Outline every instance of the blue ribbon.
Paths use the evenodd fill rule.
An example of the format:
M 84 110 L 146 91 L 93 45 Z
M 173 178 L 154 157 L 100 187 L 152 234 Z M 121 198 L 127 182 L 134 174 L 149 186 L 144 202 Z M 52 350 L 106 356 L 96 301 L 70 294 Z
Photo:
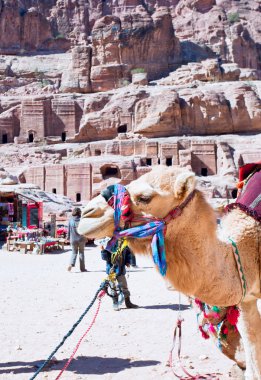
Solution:
M 114 234 L 112 238 L 108 243 L 106 248 L 113 251 L 115 250 L 118 239 L 126 237 L 143 238 L 148 236 L 152 236 L 151 249 L 152 247 L 152 254 L 154 262 L 157 266 L 161 275 L 164 276 L 166 275 L 167 267 L 165 247 L 164 238 L 164 232 L 165 224 L 163 220 L 155 220 L 148 222 L 144 225 L 138 226 L 123 230 L 119 227 L 121 215 L 121 211 L 122 203 L 126 190 L 124 186 L 120 185 L 114 185 L 114 219 L 115 229 Z

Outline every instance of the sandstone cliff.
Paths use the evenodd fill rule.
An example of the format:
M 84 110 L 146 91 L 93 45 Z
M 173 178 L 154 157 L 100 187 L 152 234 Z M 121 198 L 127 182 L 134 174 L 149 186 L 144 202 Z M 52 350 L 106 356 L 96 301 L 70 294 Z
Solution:
M 4 166 L 21 167 L 27 181 L 34 181 L 43 189 L 55 190 L 68 194 L 74 199 L 89 198 L 99 192 L 100 188 L 109 183 L 116 182 L 127 183 L 158 164 L 188 166 L 201 176 L 229 175 L 233 179 L 240 164 L 259 159 L 261 152 L 261 81 L 261 1 L 225 0 L 32 0 L 0 0 L 0 157 Z M 215 179 L 207 182 L 206 191 L 214 195 Z M 66 181 L 71 176 L 78 179 L 73 183 Z M 87 190 L 82 189 L 82 183 L 88 183 Z M 217 191 L 224 197 L 224 188 Z
M 169 21 L 167 17 L 161 19 L 159 9 L 165 6 L 169 7 L 176 36 L 181 42 L 182 56 L 183 63 L 204 59 L 218 55 L 224 60 L 238 63 L 240 67 L 261 69 L 260 55 L 260 46 L 261 40 L 259 28 L 261 22 L 260 1 L 251 0 L 246 2 L 242 0 L 119 0 L 92 0 L 87 2 L 83 0 L 48 0 L 43 2 L 34 0 L 1 0 L 0 11 L 0 52 L 7 54 L 24 54 L 36 51 L 65 51 L 76 45 L 87 44 L 91 38 L 93 27 L 96 38 L 96 51 L 102 24 L 94 28 L 95 22 L 105 16 L 113 17 L 105 22 L 108 35 L 108 27 L 115 16 L 114 33 L 118 27 L 120 31 L 120 39 L 124 46 L 126 41 L 130 48 L 131 43 L 136 43 L 139 31 L 135 37 L 135 28 L 145 27 L 144 31 L 153 24 L 159 29 L 159 23 L 163 24 L 164 28 L 156 36 L 154 31 L 154 41 L 161 50 L 166 42 L 170 48 L 171 41 L 166 41 L 173 33 L 169 27 Z M 111 47 L 119 40 L 111 33 L 111 41 L 108 46 L 105 40 L 101 42 L 102 47 L 110 55 Z M 134 50 L 133 54 L 139 54 L 139 48 Z M 157 43 L 163 35 L 162 45 Z M 133 64 L 133 59 L 129 62 L 126 64 Z M 173 62 L 177 62 L 177 55 Z M 117 63 L 121 63 L 119 57 Z M 123 64 L 127 63 L 123 60 Z
M 147 72 L 149 80 L 160 78 L 174 69 L 181 62 L 179 41 L 175 37 L 170 14 L 166 8 L 160 8 L 151 16 L 140 5 L 135 13 L 128 14 L 124 15 L 120 18 L 115 16 L 106 16 L 95 23 L 92 34 L 93 48 L 92 64 L 91 75 L 93 90 L 103 91 L 108 89 L 120 87 L 122 80 L 131 81 L 131 69 L 141 69 Z

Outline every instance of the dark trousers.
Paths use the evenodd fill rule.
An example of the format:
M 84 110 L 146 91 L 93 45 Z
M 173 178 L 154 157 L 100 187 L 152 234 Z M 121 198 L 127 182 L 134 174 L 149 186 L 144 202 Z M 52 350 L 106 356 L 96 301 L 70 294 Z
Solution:
M 118 275 L 117 277 L 117 281 L 118 285 L 120 288 L 124 296 L 124 298 L 130 297 L 130 291 L 129 291 L 127 282 L 126 277 L 125 275 Z M 116 295 L 114 291 L 112 293 L 113 296 Z

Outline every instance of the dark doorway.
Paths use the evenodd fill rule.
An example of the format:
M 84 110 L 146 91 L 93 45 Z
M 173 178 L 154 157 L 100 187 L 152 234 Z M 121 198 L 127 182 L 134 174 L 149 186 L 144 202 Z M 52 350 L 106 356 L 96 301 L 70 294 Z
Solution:
M 203 176 L 207 176 L 208 174 L 208 169 L 206 168 L 201 168 L 201 175 Z
M 97 149 L 95 149 L 95 156 L 100 156 L 101 154 L 101 150 Z
M 113 167 L 110 167 L 106 168 L 104 175 L 105 173 L 105 176 L 116 176 L 118 173 L 118 169 Z
M 232 190 L 231 194 L 233 199 L 236 199 L 237 197 L 238 189 L 236 188 Z
M 66 140 L 66 132 L 62 132 L 62 136 L 60 137 L 62 137 L 62 141 L 65 142 Z
M 152 164 L 152 159 L 151 158 L 147 158 L 146 161 L 146 165 L 151 166 Z
M 103 179 L 107 179 L 112 177 L 117 178 L 121 178 L 121 175 L 118 167 L 116 166 L 108 166 L 106 165 L 100 169 L 101 171 L 102 177 Z
M 34 134 L 33 133 L 29 133 L 28 139 L 30 144 L 31 143 L 34 141 Z
M 81 193 L 77 193 L 76 196 L 76 202 L 81 202 Z
M 166 166 L 172 166 L 172 158 L 170 157 L 171 158 L 166 158 Z
M 56 194 L 56 188 L 53 188 L 52 191 L 52 193 Z
M 127 131 L 127 124 L 122 124 L 124 125 L 120 125 L 117 130 L 119 134 L 120 133 L 126 133 Z
M 160 159 L 161 158 L 158 158 L 158 162 L 159 166 L 161 162 Z
M 8 143 L 8 135 L 7 134 L 3 134 L 2 137 L 2 144 L 4 144 Z

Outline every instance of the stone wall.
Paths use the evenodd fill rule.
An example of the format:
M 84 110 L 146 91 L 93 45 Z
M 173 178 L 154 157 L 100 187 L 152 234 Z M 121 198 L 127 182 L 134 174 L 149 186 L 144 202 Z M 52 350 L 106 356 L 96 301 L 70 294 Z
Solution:
M 121 152 L 121 157 L 118 156 L 118 149 L 114 150 L 115 158 L 111 155 L 108 156 L 104 153 L 109 150 L 108 147 L 113 147 L 111 142 L 101 144 L 95 143 L 90 143 L 87 149 L 81 148 L 81 162 L 69 163 L 29 168 L 25 173 L 26 182 L 35 183 L 42 189 L 46 191 L 69 196 L 73 201 L 80 202 L 91 199 L 95 195 L 99 194 L 102 189 L 110 184 L 119 183 L 126 185 L 144 173 L 150 170 L 153 165 L 164 165 L 168 166 L 177 165 L 190 167 L 196 174 L 202 176 L 213 175 L 217 173 L 217 151 L 216 142 L 207 140 L 197 141 L 190 140 L 175 142 L 165 140 L 161 141 L 156 141 L 143 139 L 129 141 L 129 140 L 114 141 L 114 146 L 119 145 Z M 223 160 L 223 167 L 228 167 L 229 163 Z M 219 153 L 221 156 L 225 149 L 223 146 Z M 135 154 L 139 147 L 139 155 Z
M 131 155 L 142 155 L 146 153 L 145 142 L 137 137 L 153 138 L 188 135 L 210 135 L 230 133 L 259 133 L 261 129 L 261 118 L 260 81 L 251 81 L 247 82 L 226 82 L 201 84 L 194 88 L 187 87 L 178 89 L 167 86 L 143 86 L 111 92 L 81 96 L 59 95 L 27 97 L 23 99 L 20 107 L 18 98 L 1 98 L 1 106 L 3 111 L 0 115 L 0 134 L 1 142 L 13 142 L 15 137 L 17 142 L 41 142 L 45 140 L 51 143 L 66 141 L 75 142 L 96 142 L 85 155 L 97 155 L 108 154 Z M 105 144 L 100 140 L 112 140 Z M 50 136 L 56 137 L 51 140 Z
M 213 142 L 204 141 L 206 142 L 191 142 L 191 165 L 194 172 L 198 175 L 206 176 L 209 175 L 213 175 L 217 173 L 216 160 L 217 162 L 216 151 L 216 144 Z
M 65 172 L 64 165 L 51 165 L 45 166 L 45 179 L 44 190 L 48 192 L 52 192 L 53 193 L 62 195 L 65 194 L 66 196 L 66 191 Z
M 38 185 L 41 190 L 45 190 L 45 181 L 46 183 L 45 174 L 45 167 L 43 166 L 38 166 L 34 167 L 30 167 L 30 169 L 25 171 L 25 178 L 27 183 L 31 183 L 36 185 L 37 187 Z
M 21 132 L 19 137 L 23 139 L 27 142 L 33 142 L 36 138 L 43 139 L 45 136 L 50 135 L 51 121 L 51 103 L 50 99 L 30 99 L 22 101 L 21 114 Z
M 54 136 L 59 137 L 60 141 L 74 140 L 75 136 L 79 131 L 79 127 L 83 112 L 82 108 L 83 104 L 80 100 L 76 101 L 71 98 L 56 97 L 43 98 L 37 97 L 33 98 L 22 100 L 20 122 L 16 115 L 10 116 L 10 111 L 7 119 L 4 113 L 0 115 L 0 131 L 5 129 L 1 125 L 8 124 L 9 134 L 8 142 L 13 142 L 16 135 L 18 138 L 18 142 L 32 142 L 43 141 L 44 138 Z
M 84 162 L 72 164 L 66 164 L 50 165 L 31 167 L 24 172 L 25 181 L 28 183 L 33 183 L 38 186 L 44 191 L 69 196 L 74 202 L 81 202 L 91 199 L 94 195 L 99 193 L 104 186 L 111 183 L 120 182 L 125 185 L 129 183 L 137 177 L 136 172 L 136 165 L 133 161 L 117 160 L 116 161 L 110 160 L 109 162 L 104 160 L 98 163 L 94 161 L 92 163 Z
M 91 199 L 92 195 L 92 166 L 88 163 L 83 163 L 81 164 L 69 164 L 65 165 L 65 180 L 66 184 L 64 193 L 69 197 L 76 202 L 78 202 Z
M 0 114 L 0 144 L 9 143 L 14 141 L 14 138 L 20 134 L 20 124 L 19 120 L 20 112 L 20 108 L 14 107 Z
M 78 133 L 79 125 L 79 116 L 83 113 L 78 103 L 71 99 L 56 99 L 58 98 L 52 100 L 52 119 L 51 130 L 49 131 L 49 135 L 57 136 L 61 137 L 64 142 L 67 139 L 74 139 L 76 133 Z

